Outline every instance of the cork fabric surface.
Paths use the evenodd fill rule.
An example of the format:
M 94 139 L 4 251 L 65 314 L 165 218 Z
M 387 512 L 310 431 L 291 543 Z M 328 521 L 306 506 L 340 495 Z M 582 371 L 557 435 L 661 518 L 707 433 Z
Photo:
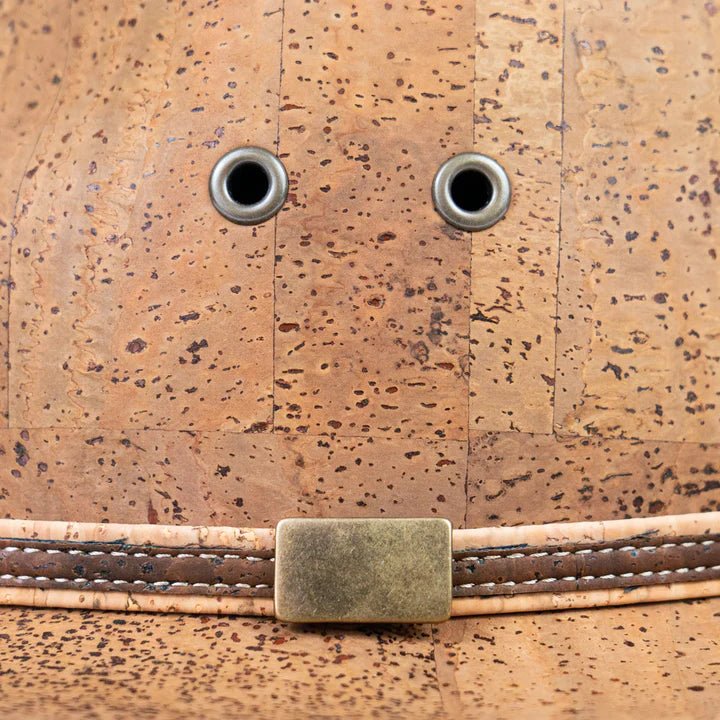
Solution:
M 344 0 L 167 1 L 5 0 L 0 3 L 0 349 L 0 516 L 42 520 L 267 526 L 286 516 L 439 516 L 459 527 L 625 518 L 720 509 L 720 264 L 717 238 L 720 201 L 719 6 L 716 1 L 517 0 L 352 2 Z M 718 701 L 717 601 L 666 606 L 453 621 L 443 627 L 308 630 L 259 621 L 3 609 L 0 613 L 0 697 L 7 717 L 179 717 L 185 710 L 364 717 L 455 717 L 479 708 L 489 717 L 606 716 L 714 717 Z M 247 143 L 266 147 L 280 156 L 291 180 L 288 202 L 277 218 L 257 227 L 234 226 L 213 210 L 206 188 L 210 170 L 222 153 Z M 507 169 L 514 195 L 505 220 L 473 235 L 447 226 L 431 207 L 430 186 L 438 165 L 453 154 L 472 149 L 491 155 Z
M 0 658 L 3 717 L 13 720 L 41 717 L 75 717 L 122 720 L 129 717 L 173 720 L 180 717 L 235 716 L 272 720 L 277 717 L 452 719 L 466 717 L 506 720 L 521 718 L 630 718 L 647 717 L 708 719 L 717 718 L 720 600 L 566 612 L 457 619 L 442 625 L 355 627 L 329 626 L 287 626 L 268 620 L 182 615 L 154 615 L 0 608 Z

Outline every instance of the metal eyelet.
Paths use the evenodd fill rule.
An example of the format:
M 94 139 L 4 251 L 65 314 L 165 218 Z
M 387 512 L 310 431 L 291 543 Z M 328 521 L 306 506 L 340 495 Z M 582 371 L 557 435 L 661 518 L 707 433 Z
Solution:
M 288 178 L 285 168 L 279 159 L 269 151 L 258 147 L 243 147 L 231 151 L 220 158 L 214 167 L 210 176 L 209 187 L 211 199 L 215 208 L 226 218 L 236 223 L 244 225 L 253 225 L 265 222 L 279 212 L 286 200 L 288 192 Z
M 435 208 L 445 221 L 461 230 L 474 231 L 486 229 L 498 222 L 506 213 L 510 204 L 511 192 L 509 179 L 503 168 L 494 160 L 479 153 L 468 152 L 459 154 L 449 159 L 441 165 L 435 176 L 432 187 L 432 195 Z

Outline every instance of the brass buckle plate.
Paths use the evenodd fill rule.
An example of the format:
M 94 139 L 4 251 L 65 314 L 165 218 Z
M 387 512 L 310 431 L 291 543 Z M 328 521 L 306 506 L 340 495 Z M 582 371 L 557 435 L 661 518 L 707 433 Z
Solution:
M 274 613 L 281 620 L 289 622 L 439 622 L 449 618 L 452 590 L 451 546 L 453 529 L 447 519 L 285 519 L 276 526 Z

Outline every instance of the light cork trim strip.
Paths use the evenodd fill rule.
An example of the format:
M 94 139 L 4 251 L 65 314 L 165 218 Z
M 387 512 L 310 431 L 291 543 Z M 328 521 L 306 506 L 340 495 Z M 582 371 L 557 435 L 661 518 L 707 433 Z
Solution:
M 38 521 L 7 519 L 0 519 L 0 537 L 30 540 L 96 543 L 121 543 L 126 545 L 177 548 L 192 547 L 252 551 L 272 550 L 275 545 L 275 528 L 237 528 L 217 526 L 175 526 L 142 524 L 68 523 L 57 521 Z
M 131 612 L 149 612 L 257 616 L 271 617 L 274 613 L 273 600 L 269 598 L 195 595 L 170 595 L 155 593 L 146 593 L 87 591 L 64 589 L 50 589 L 15 587 L 0 587 L 0 605 L 6 605 Z
M 457 552 L 479 549 L 507 548 L 529 546 L 534 547 L 553 546 L 580 543 L 592 544 L 642 538 L 662 537 L 669 539 L 686 535 L 698 535 L 720 532 L 720 512 L 712 512 L 669 516 L 663 516 L 622 520 L 518 526 L 514 527 L 496 527 L 473 529 L 456 529 L 453 533 L 453 550 Z
M 159 594 L 137 594 L 118 592 L 113 593 L 7 587 L 0 589 L 0 605 L 8 605 L 133 612 L 151 612 L 257 616 L 270 617 L 274 615 L 273 599 L 267 598 L 201 596 L 171 596 Z M 636 587 L 630 591 L 626 588 L 560 593 L 541 593 L 511 596 L 467 597 L 452 599 L 452 616 L 486 615 L 604 607 L 646 603 L 697 599 L 720 595 L 720 580 Z
M 522 594 L 510 596 L 478 596 L 454 598 L 452 602 L 452 616 L 486 615 L 604 607 L 659 602 L 697 599 L 711 597 L 720 595 L 720 579 L 694 582 L 639 586 L 631 589 L 627 588 L 600 589 L 580 592 Z
M 274 549 L 275 528 L 242 528 L 203 526 L 182 526 L 98 523 L 68 523 L 56 521 L 40 521 L 0 519 L 0 537 L 30 540 L 111 543 L 122 543 L 128 545 L 168 547 L 203 547 L 265 551 Z M 549 546 L 577 543 L 598 543 L 656 537 L 672 538 L 681 536 L 720 532 L 720 512 L 606 521 L 466 529 L 455 529 L 453 533 L 453 551 L 530 546 Z

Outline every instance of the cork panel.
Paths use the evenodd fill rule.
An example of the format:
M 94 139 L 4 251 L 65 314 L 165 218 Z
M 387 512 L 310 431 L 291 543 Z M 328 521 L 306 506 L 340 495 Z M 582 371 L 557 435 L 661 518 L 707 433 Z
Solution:
M 291 178 L 291 203 L 278 220 L 276 283 L 276 427 L 283 431 L 453 438 L 466 438 L 468 385 L 469 236 L 446 226 L 432 208 L 430 188 L 436 170 L 447 157 L 472 147 L 473 5 L 414 0 L 406 3 L 363 4 L 287 3 L 286 8 L 279 146 Z
M 562 3 L 490 1 L 478 0 L 475 100 L 475 149 L 500 161 L 510 178 L 513 196 L 507 216 L 493 228 L 472 235 L 471 369 L 470 378 L 470 426 L 477 430 L 551 432 L 554 383 L 555 326 L 562 128 Z
M 14 219 L 16 212 L 23 212 L 17 201 L 20 189 L 32 174 L 29 162 L 33 154 L 35 144 L 58 95 L 68 50 L 69 5 L 54 7 L 44 2 L 28 2 L 20 4 L 14 1 L 4 4 L 0 9 L 0 86 L 3 90 L 0 100 L 0 135 L 3 139 L 3 157 L 0 163 L 0 424 L 7 425 L 8 399 L 8 346 L 9 296 L 11 284 L 11 240 L 15 231 Z
M 597 2 L 592 8 L 573 0 L 567 8 L 566 132 L 559 321 L 557 430 L 578 434 L 708 442 L 720 440 L 720 324 L 716 307 L 720 298 L 720 262 L 717 256 L 717 232 L 720 185 L 720 145 L 717 132 L 717 99 L 720 88 L 716 55 L 720 18 L 714 3 L 639 2 L 622 7 Z
M 468 464 L 468 527 L 588 520 L 603 520 L 720 510 L 720 445 L 585 438 L 564 439 L 515 433 L 484 434 L 472 433 Z
M 720 657 L 720 644 L 717 631 L 720 599 L 567 612 L 476 618 L 450 621 L 434 631 L 438 675 L 445 708 L 451 717 L 473 716 L 511 720 L 526 718 L 617 718 L 621 720 L 650 716 L 663 720 L 690 718 L 709 720 L 717 717 L 717 706 L 720 699 L 720 678 L 716 670 Z
M 244 715 L 270 720 L 287 713 L 291 717 L 459 718 L 468 715 L 509 720 L 540 717 L 633 718 L 649 714 L 661 720 L 682 717 L 710 720 L 715 717 L 720 691 L 716 668 L 720 658 L 717 628 L 720 600 L 553 613 L 457 619 L 436 627 L 289 627 L 268 619 L 218 619 L 206 616 L 133 614 L 0 608 L 4 716 L 11 720 L 40 716 L 63 716 L 105 718 L 148 717 L 172 720 L 185 715 L 191 705 L 195 714 Z
M 279 717 L 410 718 L 429 720 L 444 716 L 435 676 L 430 626 L 410 626 L 390 628 L 289 627 L 272 621 L 181 615 L 136 615 L 117 613 L 42 611 L 1 608 L 0 671 L 3 675 L 3 718 L 21 720 L 31 717 L 71 717 L 105 720 L 133 717 L 171 720 L 191 714 L 197 717 L 251 717 L 260 720 L 274 720 Z
M 276 141 L 281 15 L 273 2 L 210 6 L 199 1 L 188 3 L 152 3 L 137 13 L 118 3 L 73 3 L 71 48 L 57 103 L 39 140 L 21 196 L 23 209 L 13 246 L 13 272 L 16 285 L 11 305 L 12 425 L 204 428 L 247 428 L 267 423 L 272 415 L 272 223 L 256 228 L 241 228 L 226 221 L 211 207 L 206 186 L 212 165 L 224 151 L 249 142 L 272 147 Z
M 467 444 L 463 442 L 343 438 L 227 433 L 198 433 L 159 431 L 120 432 L 109 430 L 30 430 L 0 431 L 0 517 L 66 521 L 267 527 L 286 517 L 410 516 L 447 517 L 458 527 L 464 519 Z

